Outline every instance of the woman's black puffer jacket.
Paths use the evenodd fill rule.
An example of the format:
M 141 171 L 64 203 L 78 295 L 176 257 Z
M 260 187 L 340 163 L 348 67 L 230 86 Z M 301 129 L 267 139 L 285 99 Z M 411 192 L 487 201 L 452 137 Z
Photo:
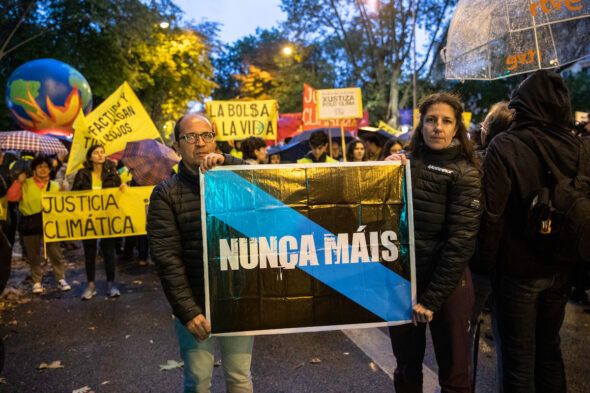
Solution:
M 200 187 L 198 174 L 193 173 L 180 161 L 178 173 L 171 178 L 158 184 L 152 193 L 148 212 L 147 227 L 151 257 L 155 264 L 165 294 L 172 307 L 173 313 L 184 325 L 199 314 L 204 314 L 204 270 L 201 222 L 201 214 Z M 224 165 L 240 165 L 246 162 L 229 155 L 224 154 L 225 160 Z
M 121 180 L 115 166 L 114 162 L 107 159 L 104 164 L 101 176 L 103 188 L 115 188 L 121 186 Z M 84 168 L 80 169 L 76 174 L 72 187 L 72 191 L 83 190 L 92 190 L 92 168 L 87 160 L 84 164 Z
M 436 313 L 456 287 L 474 251 L 476 238 L 479 227 L 481 190 L 480 185 L 480 171 L 473 164 L 463 157 L 458 141 L 454 140 L 450 147 L 439 151 L 432 150 L 423 145 L 418 147 L 418 151 L 411 160 L 415 244 L 418 293 L 418 302 Z

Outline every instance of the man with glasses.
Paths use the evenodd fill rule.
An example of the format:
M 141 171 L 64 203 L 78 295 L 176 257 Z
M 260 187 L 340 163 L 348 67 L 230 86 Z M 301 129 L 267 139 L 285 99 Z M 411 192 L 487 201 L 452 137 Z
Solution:
M 205 297 L 204 282 L 203 243 L 201 225 L 199 167 L 203 172 L 218 165 L 239 165 L 247 163 L 228 154 L 216 154 L 215 130 L 210 120 L 202 114 L 189 113 L 178 120 L 174 130 L 175 142 L 174 147 L 181 157 L 177 174 L 156 186 L 151 196 L 147 221 L 147 231 L 152 259 L 155 263 L 164 291 L 175 316 L 175 327 L 184 364 L 184 392 L 206 392 L 210 390 L 214 361 L 214 349 L 216 340 L 220 344 L 226 384 L 228 392 L 253 392 L 250 370 L 253 337 L 210 337 L 211 325 L 204 315 L 204 301 Z

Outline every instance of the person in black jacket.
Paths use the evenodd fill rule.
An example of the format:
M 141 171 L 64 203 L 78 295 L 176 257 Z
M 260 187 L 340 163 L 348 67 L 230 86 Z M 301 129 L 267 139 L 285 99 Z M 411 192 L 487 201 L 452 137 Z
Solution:
M 429 323 L 439 369 L 439 381 L 442 392 L 471 392 L 470 369 L 470 337 L 468 330 L 473 304 L 473 289 L 467 264 L 474 251 L 480 216 L 480 176 L 479 165 L 462 119 L 463 105 L 456 96 L 446 93 L 437 93 L 427 97 L 420 106 L 420 122 L 415 130 L 409 147 L 412 182 L 417 292 L 417 303 L 413 308 L 413 325 L 391 326 L 390 334 L 397 365 L 394 375 L 395 392 L 422 392 L 422 364 L 424 356 L 426 323 Z M 405 163 L 405 156 L 391 155 L 386 160 L 401 159 Z
M 152 260 L 155 264 L 165 294 L 175 316 L 175 327 L 184 364 L 184 392 L 209 391 L 213 372 L 215 343 L 220 342 L 222 361 L 228 392 L 253 392 L 250 370 L 253 336 L 210 337 L 211 326 L 205 315 L 204 269 L 200 203 L 199 167 L 204 171 L 218 165 L 228 165 L 245 164 L 245 162 L 230 155 L 215 153 L 215 131 L 209 119 L 205 115 L 191 113 L 180 118 L 174 129 L 175 147 L 182 158 L 176 175 L 156 186 L 151 196 L 147 220 L 147 231 Z
M 121 186 L 121 181 L 116 168 L 115 163 L 106 158 L 104 147 L 101 145 L 93 145 L 87 152 L 83 168 L 78 171 L 73 182 L 72 191 L 83 190 L 99 190 L 105 188 L 115 188 Z M 115 250 L 116 242 L 116 238 L 105 238 L 100 240 L 100 246 L 103 256 L 107 280 L 107 295 L 114 298 L 120 296 L 120 292 L 115 283 L 115 274 L 116 254 Z M 95 279 L 97 247 L 97 239 L 83 240 L 83 245 L 85 257 L 85 266 L 88 283 L 81 297 L 82 300 L 90 300 L 96 293 Z
M 485 202 L 476 258 L 470 266 L 481 273 L 494 274 L 494 293 L 501 347 L 500 351 L 503 365 L 502 386 L 505 392 L 566 392 L 565 372 L 560 347 L 559 332 L 564 319 L 571 264 L 557 258 L 549 252 L 526 239 L 527 215 L 532 198 L 538 190 L 549 185 L 551 178 L 534 146 L 534 140 L 544 147 L 550 158 L 567 177 L 571 177 L 577 172 L 578 162 L 583 144 L 573 131 L 574 125 L 568 89 L 559 75 L 551 71 L 534 72 L 523 82 L 512 96 L 509 107 L 515 111 L 515 118 L 509 130 L 495 137 L 488 147 L 484 162 L 484 177 L 483 186 Z M 588 159 L 582 162 L 590 170 Z

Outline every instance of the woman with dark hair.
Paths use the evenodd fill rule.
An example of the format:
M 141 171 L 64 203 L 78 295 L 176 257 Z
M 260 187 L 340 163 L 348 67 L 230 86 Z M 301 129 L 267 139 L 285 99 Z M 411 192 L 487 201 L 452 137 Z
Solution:
M 380 159 L 381 161 L 393 154 L 397 154 L 401 152 L 403 149 L 403 145 L 398 139 L 392 138 L 388 140 L 387 141 L 382 150 L 381 156 Z
M 267 163 L 266 143 L 263 138 L 251 136 L 243 140 L 241 145 L 241 149 L 243 154 L 242 158 L 251 164 L 263 164 Z
M 367 150 L 366 146 L 364 142 L 360 140 L 353 140 L 347 144 L 346 149 L 346 158 L 348 162 L 358 162 L 367 161 Z
M 93 145 L 87 152 L 84 167 L 77 172 L 73 183 L 72 190 L 99 190 L 105 188 L 113 188 L 121 186 L 121 181 L 117 171 L 115 163 L 106 158 L 104 147 L 101 145 Z M 120 292 L 114 281 L 115 277 L 116 248 L 116 238 L 105 238 L 100 240 L 100 246 L 104 260 L 107 279 L 107 293 L 109 297 L 116 297 L 120 296 Z M 88 240 L 83 240 L 83 245 L 85 257 L 85 265 L 87 277 L 87 286 L 82 295 L 81 300 L 89 300 L 96 294 L 95 279 L 97 247 L 97 239 L 90 239 Z
M 413 324 L 391 327 L 390 332 L 393 351 L 398 363 L 394 376 L 394 384 L 397 392 L 422 392 L 422 364 L 424 356 L 426 323 L 429 324 L 439 369 L 439 381 L 442 392 L 471 392 L 470 369 L 470 336 L 468 330 L 473 304 L 473 290 L 469 271 L 467 265 L 474 251 L 480 213 L 480 176 L 479 165 L 462 119 L 463 106 L 459 98 L 449 93 L 437 93 L 427 97 L 420 106 L 420 122 L 415 130 L 408 150 L 411 168 L 414 215 L 414 230 L 416 259 L 417 303 L 413 307 Z M 387 160 L 401 160 L 406 163 L 405 156 L 392 154 Z

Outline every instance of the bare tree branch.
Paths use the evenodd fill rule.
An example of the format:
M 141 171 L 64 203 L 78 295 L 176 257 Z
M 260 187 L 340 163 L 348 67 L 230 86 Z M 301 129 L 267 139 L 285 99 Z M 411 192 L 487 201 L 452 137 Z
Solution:
M 24 10 L 15 26 L 8 35 L 8 36 L 2 45 L 0 49 L 0 60 L 9 52 L 15 49 L 14 47 L 9 50 L 5 50 L 10 42 L 23 22 L 24 22 L 30 11 L 35 4 L 37 0 L 31 0 L 28 4 Z M 30 41 L 32 38 L 26 40 L 26 42 Z M 39 35 L 37 35 L 34 38 L 35 38 Z

